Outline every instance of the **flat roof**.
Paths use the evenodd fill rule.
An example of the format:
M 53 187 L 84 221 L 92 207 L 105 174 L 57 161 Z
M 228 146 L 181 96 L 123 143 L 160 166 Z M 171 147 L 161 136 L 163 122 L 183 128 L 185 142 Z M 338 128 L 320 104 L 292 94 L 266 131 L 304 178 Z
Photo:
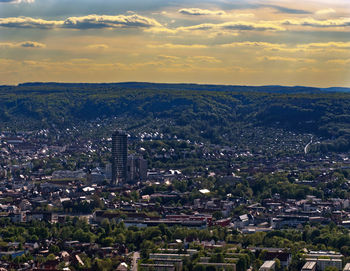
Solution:
M 310 261 L 325 262 L 341 262 L 342 264 L 342 260 L 340 259 L 322 258 L 306 258 L 306 261 Z
M 236 264 L 232 263 L 211 263 L 201 262 L 196 263 L 199 265 L 214 266 L 228 266 L 226 267 L 232 266 L 236 266 Z
M 273 267 L 275 265 L 275 261 L 265 261 L 261 267 L 259 268 L 268 268 L 268 269 Z
M 347 263 L 344 268 L 343 270 L 345 271 L 349 271 L 350 269 L 350 263 Z
M 314 261 L 310 261 L 306 262 L 302 268 L 302 270 L 311 270 L 315 268 L 316 262 Z

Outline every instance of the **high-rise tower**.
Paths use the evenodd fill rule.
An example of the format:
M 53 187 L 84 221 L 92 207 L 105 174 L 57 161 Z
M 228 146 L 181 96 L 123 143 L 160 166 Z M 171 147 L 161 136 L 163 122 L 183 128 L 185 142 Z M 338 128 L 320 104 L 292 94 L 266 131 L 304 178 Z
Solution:
M 112 138 L 112 184 L 114 185 L 122 183 L 125 183 L 127 178 L 127 135 L 125 132 L 118 130 L 113 133 Z

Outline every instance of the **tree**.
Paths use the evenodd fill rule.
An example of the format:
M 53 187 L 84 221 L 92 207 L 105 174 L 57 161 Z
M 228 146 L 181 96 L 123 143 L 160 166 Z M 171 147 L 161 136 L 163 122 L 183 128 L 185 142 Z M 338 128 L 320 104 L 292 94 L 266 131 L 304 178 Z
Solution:
M 56 259 L 56 256 L 55 255 L 51 253 L 52 254 L 50 254 L 46 257 L 46 261 L 52 261 Z
M 221 219 L 223 216 L 221 211 L 215 211 L 213 214 L 213 218 L 215 218 L 217 220 Z
M 278 271 L 282 271 L 282 268 L 280 260 L 276 258 L 275 261 L 275 270 Z
M 223 263 L 224 261 L 224 255 L 221 253 L 216 253 L 214 254 L 213 254 L 210 258 L 209 262 L 214 263 Z
M 121 244 L 125 244 L 126 242 L 126 238 L 124 234 L 120 233 L 116 236 L 116 243 Z
M 108 247 L 112 246 L 113 242 L 114 244 L 114 239 L 111 237 L 106 237 L 101 240 L 101 244 L 106 247 Z
M 95 260 L 95 264 L 93 268 L 93 270 L 102 271 L 107 271 L 112 270 L 113 264 L 111 259 L 109 258 L 105 259 L 97 259 Z
M 49 248 L 49 252 L 55 254 L 59 252 L 60 252 L 60 248 L 59 247 L 55 245 L 51 245 Z
M 327 266 L 324 271 L 339 271 L 337 270 L 339 269 L 334 266 Z
M 194 266 L 193 271 L 205 271 L 206 270 L 205 266 L 198 264 Z

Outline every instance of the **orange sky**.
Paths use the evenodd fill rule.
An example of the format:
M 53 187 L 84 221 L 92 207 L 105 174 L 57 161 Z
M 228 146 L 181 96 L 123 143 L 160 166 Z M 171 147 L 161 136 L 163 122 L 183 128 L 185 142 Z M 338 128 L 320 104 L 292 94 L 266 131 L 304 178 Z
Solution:
M 336 86 L 350 86 L 350 5 L 348 0 L 318 1 L 314 0 L 298 1 L 281 0 L 276 1 L 168 1 L 132 0 L 128 1 L 110 0 L 103 1 L 91 0 L 0 0 L 0 84 L 14 84 L 31 81 L 90 82 L 146 81 L 151 82 L 182 82 L 228 84 L 263 85 L 272 84 L 317 86 L 321 87 Z

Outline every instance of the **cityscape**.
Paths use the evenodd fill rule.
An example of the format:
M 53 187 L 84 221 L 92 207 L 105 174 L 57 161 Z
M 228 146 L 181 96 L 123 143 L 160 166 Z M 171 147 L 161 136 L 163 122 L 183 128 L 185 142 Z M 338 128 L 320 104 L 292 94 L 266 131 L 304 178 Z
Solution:
M 0 0 L 0 271 L 331 271 L 350 271 L 350 0 L 128 0 Z
M 272 129 L 270 133 L 274 140 L 259 139 L 262 150 L 242 148 L 194 141 L 159 132 L 128 133 L 120 129 L 113 130 L 113 121 L 97 125 L 95 120 L 87 126 L 107 130 L 106 137 L 93 140 L 88 137 L 87 128 L 76 128 L 59 133 L 54 129 L 23 132 L 1 132 L 1 202 L 2 269 L 11 270 L 187 270 L 195 269 L 244 270 L 250 269 L 267 270 L 329 270 L 331 266 L 337 270 L 347 270 L 346 260 L 350 251 L 346 245 L 349 236 L 350 218 L 349 184 L 350 162 L 347 155 L 343 153 L 324 154 L 308 152 L 307 147 L 322 140 L 308 134 L 291 133 L 286 130 Z M 283 137 L 284 155 L 277 154 L 279 150 L 271 148 Z M 167 165 L 184 165 L 173 169 Z M 63 146 L 57 142 L 66 142 Z

